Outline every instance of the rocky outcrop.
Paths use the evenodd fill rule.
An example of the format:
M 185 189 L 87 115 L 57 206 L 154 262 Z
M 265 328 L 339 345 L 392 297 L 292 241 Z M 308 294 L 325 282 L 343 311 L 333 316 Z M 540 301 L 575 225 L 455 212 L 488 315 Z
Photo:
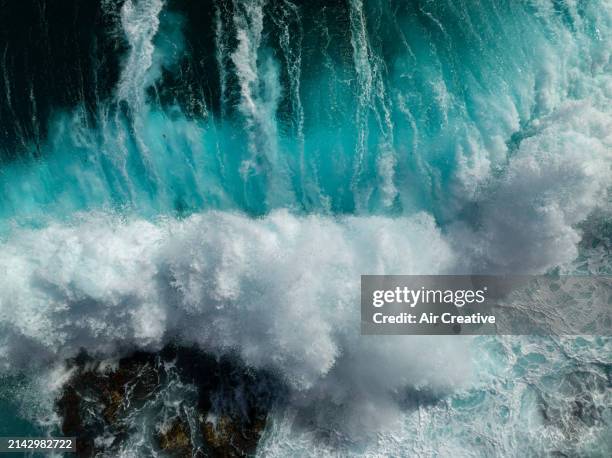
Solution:
M 129 450 L 144 455 L 158 452 L 171 457 L 195 457 L 199 456 L 242 457 L 253 454 L 264 429 L 274 390 L 277 397 L 279 384 L 268 374 L 253 372 L 229 358 L 217 359 L 192 349 L 181 347 L 169 347 L 158 353 L 137 353 L 113 363 L 97 360 L 84 354 L 68 362 L 74 372 L 55 404 L 62 419 L 62 431 L 65 436 L 77 436 L 77 454 L 82 457 L 99 456 L 115 456 L 123 450 Z

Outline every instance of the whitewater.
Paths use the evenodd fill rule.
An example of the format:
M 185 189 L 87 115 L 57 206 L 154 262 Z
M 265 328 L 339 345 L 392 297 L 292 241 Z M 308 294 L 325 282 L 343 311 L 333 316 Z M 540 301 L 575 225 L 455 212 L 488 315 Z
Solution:
M 99 70 L 110 64 L 104 47 L 87 50 L 92 69 L 73 104 L 51 104 L 45 119 L 32 82 L 26 117 L 18 109 L 17 59 L 11 46 L 0 47 L 3 136 L 0 169 L 0 379 L 4 379 L 0 403 L 33 428 L 52 428 L 59 422 L 52 403 L 69 374 L 65 361 L 83 350 L 109 362 L 136 350 L 157 351 L 175 341 L 215 355 L 235 357 L 249 369 L 272 372 L 286 392 L 272 410 L 257 452 L 259 456 L 543 456 L 608 456 L 612 451 L 612 342 L 608 336 L 495 337 L 360 336 L 359 285 L 361 274 L 575 273 L 609 275 L 612 166 L 612 4 L 609 0 L 431 1 L 348 0 L 344 2 L 244 0 L 206 2 L 206 14 L 179 0 L 103 0 L 98 7 L 117 62 L 115 79 Z M 137 425 L 120 454 L 138 457 L 143 431 Z

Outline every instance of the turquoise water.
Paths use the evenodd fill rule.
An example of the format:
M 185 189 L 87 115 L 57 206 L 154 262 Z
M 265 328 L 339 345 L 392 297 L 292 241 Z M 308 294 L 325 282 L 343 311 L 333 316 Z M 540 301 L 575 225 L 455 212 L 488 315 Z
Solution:
M 477 189 L 503 170 L 510 155 L 524 137 L 530 137 L 533 121 L 552 111 L 563 100 L 591 97 L 592 80 L 606 75 L 605 47 L 609 17 L 596 2 L 581 2 L 576 7 L 562 2 L 418 2 L 393 4 L 355 1 L 331 6 L 256 3 L 236 7 L 235 17 L 214 8 L 215 39 L 219 44 L 208 72 L 218 71 L 219 87 L 213 107 L 203 106 L 199 117 L 192 117 L 178 104 L 157 102 L 156 91 L 164 91 L 162 72 L 178 71 L 200 56 L 180 36 L 182 28 L 199 27 L 156 5 L 137 5 L 129 19 L 140 24 L 135 36 L 125 36 L 128 48 L 113 99 L 99 103 L 93 128 L 83 107 L 54 111 L 44 143 L 31 146 L 31 154 L 40 149 L 41 156 L 30 160 L 27 155 L 2 167 L 0 209 L 4 220 L 32 221 L 100 208 L 127 208 L 145 216 L 189 213 L 204 209 L 238 209 L 258 216 L 279 207 L 301 212 L 403 214 L 425 209 L 444 224 L 477 198 Z M 235 48 L 225 48 L 222 42 L 238 40 Z

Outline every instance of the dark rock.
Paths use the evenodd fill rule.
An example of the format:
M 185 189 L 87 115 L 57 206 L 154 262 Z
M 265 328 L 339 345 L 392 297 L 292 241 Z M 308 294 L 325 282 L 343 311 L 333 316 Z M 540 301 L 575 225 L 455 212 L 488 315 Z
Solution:
M 231 358 L 215 358 L 193 349 L 181 347 L 169 347 L 157 353 L 135 353 L 111 367 L 83 353 L 69 363 L 75 373 L 66 384 L 55 406 L 62 419 L 63 435 L 77 437 L 77 456 L 84 457 L 99 455 L 114 456 L 122 449 L 128 449 L 138 455 L 146 455 L 161 451 L 165 455 L 177 458 L 199 456 L 244 457 L 254 453 L 266 423 L 267 414 L 274 395 L 278 398 L 280 384 L 268 374 L 250 370 Z
M 246 424 L 242 424 L 231 417 L 227 416 L 222 416 L 214 423 L 206 420 L 202 421 L 202 432 L 208 446 L 215 456 L 224 457 L 239 457 L 248 456 L 255 452 L 258 442 L 266 423 L 266 418 L 263 416 L 256 418 Z
M 189 425 L 180 419 L 175 419 L 167 431 L 160 432 L 158 437 L 159 443 L 159 447 L 172 457 L 180 458 L 187 457 L 191 457 L 193 450 L 191 442 Z

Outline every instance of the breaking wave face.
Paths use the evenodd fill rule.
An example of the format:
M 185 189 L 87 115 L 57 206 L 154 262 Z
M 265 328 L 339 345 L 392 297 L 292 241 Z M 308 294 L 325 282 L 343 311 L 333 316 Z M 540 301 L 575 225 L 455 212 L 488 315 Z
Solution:
M 0 377 L 23 370 L 43 392 L 52 390 L 45 378 L 81 349 L 103 357 L 115 357 L 137 349 L 158 350 L 169 342 L 191 343 L 212 354 L 236 356 L 249 367 L 273 372 L 289 390 L 289 399 L 274 411 L 258 450 L 265 456 L 386 453 L 393 454 L 478 456 L 520 450 L 526 454 L 606 454 L 610 449 L 610 340 L 606 338 L 443 338 L 359 335 L 359 280 L 361 274 L 515 273 L 561 271 L 609 274 L 612 156 L 612 5 L 608 0 L 438 1 L 349 0 L 342 2 L 273 0 L 188 2 L 176 0 L 104 0 L 70 13 L 83 16 L 73 22 L 56 3 L 29 11 L 25 1 L 1 17 L 0 128 Z M 6 19 L 37 15 L 49 47 L 26 43 L 42 65 L 34 70 L 20 52 L 25 36 Z M 57 27 L 65 21 L 83 24 L 82 28 Z M 321 441 L 321 432 L 343 439 Z

